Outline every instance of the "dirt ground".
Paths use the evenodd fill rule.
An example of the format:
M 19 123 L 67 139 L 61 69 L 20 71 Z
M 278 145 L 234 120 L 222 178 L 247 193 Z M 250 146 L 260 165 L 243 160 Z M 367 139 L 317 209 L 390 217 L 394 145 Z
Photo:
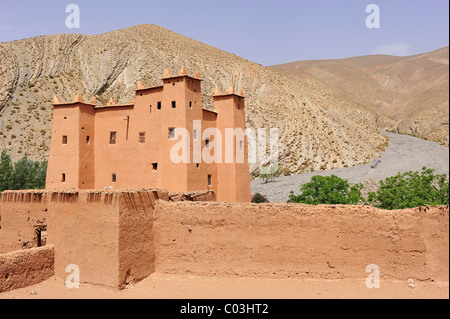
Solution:
M 331 299 L 338 299 L 342 298 L 351 299 L 359 298 L 366 299 L 390 298 L 399 299 L 449 299 L 449 285 L 429 282 L 416 282 L 414 288 L 408 287 L 408 281 L 380 281 L 380 288 L 367 288 L 364 280 L 315 280 L 293 279 L 269 279 L 257 278 L 209 277 L 178 275 L 171 275 L 155 273 L 137 284 L 131 284 L 125 289 L 120 291 L 105 287 L 86 284 L 80 284 L 80 288 L 66 288 L 64 280 L 54 276 L 39 284 L 3 293 L 0 293 L 0 299 L 126 299 L 130 298 L 137 299 Z

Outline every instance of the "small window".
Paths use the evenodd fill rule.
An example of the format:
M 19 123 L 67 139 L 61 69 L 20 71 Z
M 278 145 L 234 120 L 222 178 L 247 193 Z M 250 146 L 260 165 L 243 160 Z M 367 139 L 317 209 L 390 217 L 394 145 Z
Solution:
M 196 167 L 199 168 L 199 163 L 198 164 L 197 162 Z
M 116 144 L 116 137 L 117 133 L 115 132 L 110 132 L 110 144 Z
M 68 140 L 67 136 L 63 136 L 62 139 L 62 144 L 67 144 Z
M 176 101 L 172 101 L 172 108 L 176 108 Z
M 90 140 L 90 136 L 86 136 L 86 144 L 89 144 Z
M 205 146 L 208 150 L 210 148 L 210 144 L 209 146 L 210 142 L 210 138 L 206 138 L 205 142 Z
M 68 119 L 66 118 L 68 117 L 64 117 L 64 120 Z
M 66 175 L 64 172 L 62 175 L 62 180 L 60 180 L 64 183 L 66 180 Z
M 152 105 L 150 105 L 149 110 L 151 114 L 152 111 Z
M 162 104 L 162 102 L 157 102 L 157 109 L 160 110 L 161 110 Z
M 139 143 L 145 143 L 145 132 L 140 132 L 139 135 Z
M 116 182 L 117 180 L 117 178 L 116 174 L 112 174 L 112 182 Z
M 192 101 L 189 102 L 189 107 L 192 108 Z
M 208 186 L 212 186 L 212 175 L 208 175 Z
M 156 171 L 158 168 L 158 163 L 152 163 L 153 170 Z
M 170 139 L 174 139 L 175 137 L 175 128 L 169 128 L 169 137 Z

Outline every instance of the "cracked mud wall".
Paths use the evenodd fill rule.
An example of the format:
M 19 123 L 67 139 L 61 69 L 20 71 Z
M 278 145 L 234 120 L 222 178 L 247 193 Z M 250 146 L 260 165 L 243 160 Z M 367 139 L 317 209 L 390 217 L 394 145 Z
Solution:
M 278 278 L 344 279 L 349 278 L 365 278 L 371 273 L 366 273 L 366 267 L 370 264 L 379 265 L 381 278 L 404 280 L 411 278 L 420 280 L 449 282 L 449 207 L 418 208 L 395 211 L 386 211 L 366 206 L 316 206 L 281 204 L 260 204 L 169 202 L 158 201 L 154 221 L 157 272 L 177 274 L 193 274 L 209 276 L 240 276 Z
M 12 252 L 4 254 L 0 254 L 0 292 L 3 292 L 39 283 L 53 276 L 54 272 L 54 247 L 50 245 L 50 246 L 35 248 Z

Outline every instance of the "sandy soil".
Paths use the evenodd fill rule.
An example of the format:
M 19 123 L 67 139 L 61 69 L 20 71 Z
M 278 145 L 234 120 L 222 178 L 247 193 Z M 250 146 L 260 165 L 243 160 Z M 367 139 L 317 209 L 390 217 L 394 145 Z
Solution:
M 307 299 L 352 298 L 372 299 L 383 298 L 410 299 L 449 298 L 449 285 L 427 282 L 415 282 L 415 288 L 409 288 L 407 282 L 399 281 L 381 281 L 380 288 L 366 288 L 364 280 L 314 280 L 249 278 L 186 276 L 155 273 L 139 283 L 129 285 L 126 289 L 120 291 L 105 287 L 86 284 L 81 284 L 79 289 L 65 287 L 64 280 L 54 276 L 48 280 L 39 284 L 3 293 L 0 293 L 0 299 L 47 299 L 51 298 L 66 299 L 101 299 L 105 298 L 112 299 L 125 299 L 129 298 L 140 299 Z

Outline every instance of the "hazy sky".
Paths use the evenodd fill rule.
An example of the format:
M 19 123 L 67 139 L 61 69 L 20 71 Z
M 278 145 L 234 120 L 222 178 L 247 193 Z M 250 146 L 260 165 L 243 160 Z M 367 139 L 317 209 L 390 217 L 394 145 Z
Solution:
M 410 55 L 434 50 L 448 45 L 449 33 L 449 0 L 441 0 L 297 0 L 231 0 L 225 1 L 207 0 L 70 0 L 0 0 L 0 42 L 4 42 L 41 35 L 63 33 L 97 34 L 140 24 L 155 24 L 258 63 L 265 65 L 279 64 L 298 60 L 340 58 L 372 54 Z M 70 29 L 66 27 L 66 8 L 67 4 L 77 4 L 80 10 L 80 29 Z M 371 13 L 366 13 L 366 7 L 370 4 L 377 4 L 380 10 L 380 28 L 366 28 L 366 19 Z

